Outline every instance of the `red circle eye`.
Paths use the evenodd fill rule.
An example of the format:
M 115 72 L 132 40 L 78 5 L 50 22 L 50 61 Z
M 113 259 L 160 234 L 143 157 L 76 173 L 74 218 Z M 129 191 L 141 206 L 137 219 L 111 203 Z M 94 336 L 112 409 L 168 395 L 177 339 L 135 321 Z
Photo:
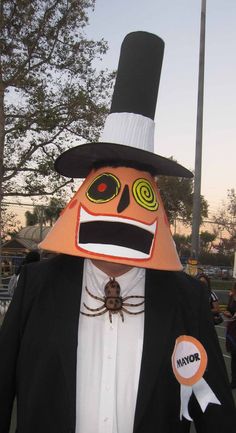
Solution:
M 102 173 L 95 178 L 90 185 L 86 193 L 86 197 L 91 201 L 98 204 L 104 203 L 108 202 L 118 195 L 120 190 L 120 182 L 118 178 L 112 174 L 108 173 Z
M 101 183 L 97 186 L 97 190 L 100 192 L 104 192 L 107 188 L 107 184 L 103 183 Z

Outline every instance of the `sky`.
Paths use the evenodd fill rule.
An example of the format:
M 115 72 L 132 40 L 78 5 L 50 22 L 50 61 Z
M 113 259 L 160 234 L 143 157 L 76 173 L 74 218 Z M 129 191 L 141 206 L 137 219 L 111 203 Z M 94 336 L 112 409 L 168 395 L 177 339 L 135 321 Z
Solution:
M 109 49 L 102 62 L 102 67 L 115 70 L 118 64 L 120 49 L 123 39 L 129 32 L 141 30 L 156 34 L 165 41 L 165 50 L 155 117 L 156 128 L 155 137 L 155 152 L 165 157 L 173 156 L 177 162 L 194 171 L 195 158 L 199 51 L 200 30 L 201 0 L 96 0 L 95 9 L 90 15 L 90 22 L 86 32 L 88 36 L 97 39 L 104 38 L 108 43 Z M 202 154 L 202 183 L 201 192 L 210 205 L 209 209 L 210 214 L 215 213 L 227 198 L 227 190 L 236 187 L 236 34 L 236 0 L 207 0 L 206 9 L 205 70 Z

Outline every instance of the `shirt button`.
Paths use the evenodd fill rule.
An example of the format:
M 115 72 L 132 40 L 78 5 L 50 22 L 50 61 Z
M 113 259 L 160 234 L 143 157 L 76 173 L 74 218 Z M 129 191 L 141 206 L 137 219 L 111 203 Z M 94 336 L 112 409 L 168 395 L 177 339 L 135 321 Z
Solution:
M 108 392 L 110 390 L 110 386 L 108 385 L 107 384 L 105 388 Z
M 107 359 L 111 360 L 112 358 L 113 357 L 109 354 L 108 353 Z
M 106 422 L 109 420 L 108 416 L 107 418 L 106 416 L 103 421 Z

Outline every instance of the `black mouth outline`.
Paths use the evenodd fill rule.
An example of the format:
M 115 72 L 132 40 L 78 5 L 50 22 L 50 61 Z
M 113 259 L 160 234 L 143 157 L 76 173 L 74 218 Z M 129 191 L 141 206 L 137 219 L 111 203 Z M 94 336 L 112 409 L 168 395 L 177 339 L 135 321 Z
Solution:
M 81 222 L 79 226 L 78 241 L 79 247 L 83 248 L 83 244 L 100 244 L 115 245 L 141 252 L 150 256 L 153 243 L 154 235 L 149 231 L 132 224 L 114 221 L 91 221 L 87 222 Z

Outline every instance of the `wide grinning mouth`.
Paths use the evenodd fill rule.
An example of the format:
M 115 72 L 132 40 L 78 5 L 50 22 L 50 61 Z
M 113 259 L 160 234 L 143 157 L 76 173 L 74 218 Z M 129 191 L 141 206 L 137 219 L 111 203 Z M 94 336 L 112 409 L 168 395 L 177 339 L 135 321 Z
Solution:
M 91 214 L 81 206 L 77 236 L 77 247 L 84 250 L 99 254 L 125 258 L 142 259 L 146 259 L 150 257 L 152 249 L 154 237 L 156 231 L 157 221 L 150 225 L 133 220 L 114 216 L 104 216 Z

